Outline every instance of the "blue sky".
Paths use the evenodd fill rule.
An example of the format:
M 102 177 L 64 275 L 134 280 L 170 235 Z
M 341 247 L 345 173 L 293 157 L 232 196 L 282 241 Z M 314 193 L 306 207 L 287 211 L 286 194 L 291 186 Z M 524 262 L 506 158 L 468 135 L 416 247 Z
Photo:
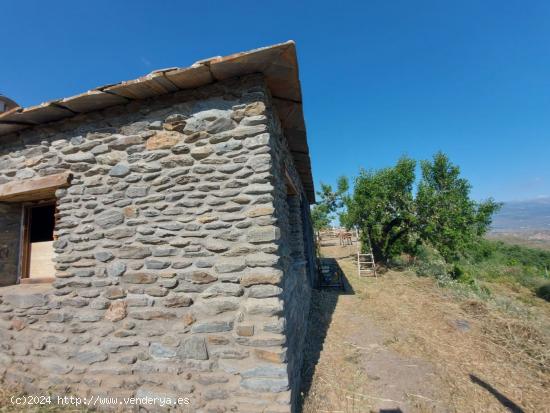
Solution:
M 0 17 L 0 91 L 25 106 L 74 94 L 101 85 L 134 78 L 159 68 L 188 65 L 199 59 L 242 51 L 292 39 L 297 42 L 307 127 L 315 182 L 334 183 L 339 175 L 355 176 L 359 168 L 377 168 L 393 164 L 402 154 L 424 160 L 440 149 L 447 153 L 473 185 L 473 197 L 480 199 L 492 196 L 500 201 L 550 196 L 550 10 L 549 1 L 487 1 L 469 0 L 325 2 L 189 1 L 22 1 L 3 2 Z

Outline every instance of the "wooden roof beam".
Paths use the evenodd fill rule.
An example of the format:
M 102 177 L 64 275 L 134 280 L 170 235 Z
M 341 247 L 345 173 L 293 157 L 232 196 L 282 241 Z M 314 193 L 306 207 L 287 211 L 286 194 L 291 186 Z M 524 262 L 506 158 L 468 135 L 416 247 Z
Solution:
M 57 189 L 69 186 L 72 178 L 72 174 L 68 172 L 50 175 L 44 177 L 34 178 L 10 182 L 0 185 L 0 202 L 22 202 L 40 200 L 53 198 Z

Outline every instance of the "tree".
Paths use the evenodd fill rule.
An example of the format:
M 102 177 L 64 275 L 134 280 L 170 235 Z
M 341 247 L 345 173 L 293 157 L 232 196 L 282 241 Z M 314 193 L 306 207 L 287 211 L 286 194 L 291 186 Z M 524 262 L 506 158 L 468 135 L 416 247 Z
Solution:
M 322 204 L 316 204 L 311 209 L 311 216 L 314 229 L 316 232 L 320 230 L 329 226 L 331 221 L 329 215 L 328 209 L 327 209 L 326 205 Z
M 344 197 L 349 188 L 347 178 L 343 177 L 338 178 L 337 190 L 333 191 L 331 185 L 321 183 L 321 190 L 316 193 L 321 199 L 311 208 L 311 213 L 314 229 L 318 231 L 329 226 L 335 218 L 335 214 L 344 204 Z
M 429 243 L 438 250 L 447 261 L 454 261 L 471 246 L 473 242 L 486 233 L 491 223 L 491 216 L 502 206 L 491 199 L 478 203 L 470 198 L 471 186 L 467 180 L 460 177 L 460 171 L 459 167 L 451 163 L 448 157 L 440 152 L 435 154 L 432 161 L 421 161 L 422 178 L 418 188 L 416 199 L 416 206 L 418 221 L 418 232 L 421 239 Z
M 387 262 L 389 258 L 405 252 L 415 254 L 422 243 L 427 244 L 434 248 L 449 262 L 455 261 L 476 243 L 489 229 L 493 214 L 500 208 L 500 204 L 491 199 L 478 203 L 470 198 L 471 186 L 468 181 L 460 176 L 460 169 L 450 161 L 446 155 L 440 152 L 434 155 L 432 161 L 421 161 L 422 176 L 416 196 L 413 196 L 416 162 L 408 157 L 402 157 L 394 167 L 368 171 L 361 170 L 354 182 L 353 194 L 348 194 L 349 186 L 346 177 L 339 178 L 337 191 L 333 191 L 330 185 L 321 185 L 319 206 L 312 213 L 319 224 L 326 227 L 334 218 L 334 214 L 340 210 L 340 223 L 347 228 L 358 227 L 363 246 L 369 238 L 376 261 Z
M 375 260 L 385 262 L 392 256 L 412 249 L 415 243 L 415 230 L 416 218 L 412 190 L 415 179 L 415 170 L 416 162 L 408 157 L 402 157 L 395 166 L 374 171 L 368 171 L 362 170 L 355 180 L 353 195 L 343 198 L 347 209 L 341 216 L 341 220 L 347 227 L 358 226 L 363 246 L 369 237 Z

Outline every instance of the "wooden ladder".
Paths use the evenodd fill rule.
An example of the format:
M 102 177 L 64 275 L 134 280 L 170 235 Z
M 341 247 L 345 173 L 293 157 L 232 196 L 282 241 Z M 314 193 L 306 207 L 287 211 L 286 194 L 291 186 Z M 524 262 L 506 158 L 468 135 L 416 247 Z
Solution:
M 357 260 L 357 265 L 358 275 L 364 277 L 373 276 L 377 278 L 376 267 L 374 256 L 372 251 L 372 247 L 370 242 L 370 238 L 367 233 L 368 253 L 361 253 L 361 246 L 359 242 L 359 233 L 356 227 L 356 236 L 358 241 Z

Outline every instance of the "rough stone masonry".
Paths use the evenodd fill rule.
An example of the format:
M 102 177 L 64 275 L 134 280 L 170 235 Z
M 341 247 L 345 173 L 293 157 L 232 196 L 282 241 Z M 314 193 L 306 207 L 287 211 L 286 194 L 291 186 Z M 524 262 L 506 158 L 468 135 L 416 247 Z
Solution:
M 66 172 L 73 174 L 70 185 L 54 191 L 58 211 L 55 229 L 55 281 L 51 284 L 6 286 L 0 288 L 0 376 L 5 382 L 21 385 L 31 392 L 115 397 L 150 396 L 189 397 L 191 405 L 179 409 L 192 412 L 231 412 L 278 413 L 295 411 L 314 263 L 308 198 L 283 129 L 266 76 L 259 71 L 193 88 L 132 101 L 0 136 L 0 184 L 24 181 Z M 0 276 L 4 285 L 16 283 L 21 235 L 21 202 L 0 202 Z M 160 410 L 160 406 L 142 406 L 143 411 Z

